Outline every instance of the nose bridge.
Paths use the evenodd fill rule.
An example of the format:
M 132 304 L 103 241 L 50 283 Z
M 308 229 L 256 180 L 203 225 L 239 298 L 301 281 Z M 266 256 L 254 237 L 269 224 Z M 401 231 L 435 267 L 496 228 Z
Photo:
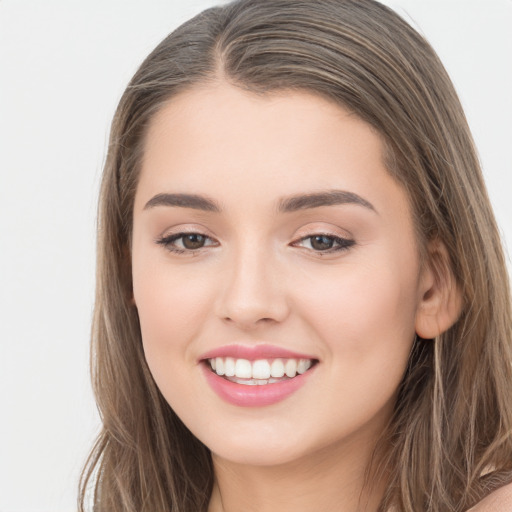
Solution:
M 287 316 L 287 310 L 285 293 L 277 262 L 271 248 L 262 241 L 252 236 L 239 241 L 232 249 L 228 258 L 222 292 L 220 296 L 220 316 L 235 323 L 244 328 L 250 328 L 261 322 L 281 321 Z

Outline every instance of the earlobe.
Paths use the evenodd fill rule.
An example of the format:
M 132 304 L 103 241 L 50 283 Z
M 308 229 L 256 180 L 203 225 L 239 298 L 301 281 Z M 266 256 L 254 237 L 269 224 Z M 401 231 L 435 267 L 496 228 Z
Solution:
M 445 246 L 441 241 L 436 239 L 428 243 L 428 254 L 421 277 L 420 290 L 420 297 L 415 324 L 416 334 L 423 339 L 432 339 L 449 329 L 459 318 L 462 308 L 462 294 L 454 276 L 448 252 Z

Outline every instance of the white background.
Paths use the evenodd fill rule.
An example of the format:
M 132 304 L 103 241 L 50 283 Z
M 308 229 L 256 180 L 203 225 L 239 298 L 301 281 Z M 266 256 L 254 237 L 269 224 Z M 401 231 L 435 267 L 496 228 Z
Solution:
M 124 87 L 142 59 L 173 28 L 201 10 L 217 3 L 211 0 L 0 0 L 0 512 L 75 512 L 78 473 L 99 425 L 88 378 L 88 342 L 94 290 L 94 237 L 96 198 L 110 120 Z M 455 82 L 463 103 L 479 149 L 492 202 L 506 242 L 512 247 L 512 12 L 512 0 L 392 0 L 387 1 L 425 34 L 438 52 Z

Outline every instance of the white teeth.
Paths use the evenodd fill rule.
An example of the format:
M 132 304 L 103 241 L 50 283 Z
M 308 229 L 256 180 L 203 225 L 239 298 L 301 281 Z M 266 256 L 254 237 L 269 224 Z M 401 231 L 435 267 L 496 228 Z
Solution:
M 295 377 L 297 373 L 302 374 L 306 372 L 312 365 L 312 360 L 306 359 L 288 359 L 278 358 L 271 360 L 263 359 L 252 361 L 245 359 L 237 359 L 230 357 L 223 358 L 219 357 L 209 360 L 211 368 L 220 376 L 225 376 L 230 378 L 234 382 L 238 382 L 242 378 L 244 384 L 253 385 L 259 385 L 277 382 L 284 377 L 291 378 Z
M 235 375 L 235 359 L 228 356 L 225 360 L 224 371 L 226 376 L 230 376 L 231 377 Z
M 270 363 L 266 360 L 255 360 L 252 365 L 252 379 L 266 379 L 270 378 L 271 374 Z
M 283 377 L 285 372 L 283 360 L 281 359 L 275 359 L 272 363 L 270 368 L 271 376 L 275 378 L 278 378 Z
M 297 370 L 297 361 L 293 359 L 288 359 L 285 365 L 285 372 L 287 376 L 291 378 L 296 376 Z
M 222 358 L 218 357 L 217 356 L 215 363 L 216 367 L 215 370 L 217 374 L 221 376 L 224 375 L 224 361 Z
M 236 360 L 235 369 L 235 376 L 239 378 L 245 378 L 250 379 L 252 376 L 252 366 L 250 361 L 245 359 L 238 359 Z
M 230 377 L 226 380 L 240 384 L 252 386 L 261 385 L 272 384 L 278 382 L 282 382 L 283 379 L 277 379 L 273 378 L 267 379 L 240 379 L 236 377 Z M 285 381 L 289 379 L 285 377 Z
M 297 367 L 297 373 L 302 374 L 306 372 L 311 366 L 311 361 L 309 360 L 304 359 L 300 359 L 298 364 Z

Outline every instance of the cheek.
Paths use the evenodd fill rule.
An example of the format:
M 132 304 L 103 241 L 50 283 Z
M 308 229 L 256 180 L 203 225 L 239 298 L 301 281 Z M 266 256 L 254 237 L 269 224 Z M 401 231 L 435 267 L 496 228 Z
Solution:
M 309 294 L 303 294 L 300 308 L 309 331 L 317 336 L 326 353 L 324 369 L 327 375 L 321 383 L 323 388 L 310 411 L 313 415 L 330 417 L 339 427 L 333 427 L 331 434 L 337 436 L 340 429 L 347 433 L 358 430 L 368 422 L 380 417 L 383 425 L 391 412 L 396 397 L 396 393 L 406 367 L 415 334 L 414 323 L 416 301 L 413 272 L 406 276 L 385 266 L 358 265 L 335 279 L 322 280 L 323 286 L 311 286 Z
M 134 296 L 139 316 L 143 346 L 147 362 L 155 379 L 159 385 L 169 380 L 171 367 L 173 375 L 179 378 L 180 374 L 196 364 L 196 354 L 191 354 L 190 343 L 196 338 L 205 321 L 209 308 L 209 302 L 206 296 L 206 283 L 201 279 L 190 279 L 185 273 L 172 270 L 168 264 L 154 263 L 145 267 L 134 257 L 133 276 Z
M 385 376 L 390 385 L 395 385 L 401 377 L 406 365 L 411 345 L 415 335 L 415 316 L 417 305 L 416 273 L 414 269 L 405 271 L 399 266 L 390 261 L 389 264 L 369 264 L 345 267 L 339 276 L 325 276 L 323 280 L 312 283 L 298 283 L 303 289 L 306 285 L 309 292 L 301 296 L 300 308 L 312 331 L 317 333 L 333 361 L 334 370 L 346 376 L 348 381 L 358 382 L 362 386 L 370 385 L 372 378 L 378 380 Z

